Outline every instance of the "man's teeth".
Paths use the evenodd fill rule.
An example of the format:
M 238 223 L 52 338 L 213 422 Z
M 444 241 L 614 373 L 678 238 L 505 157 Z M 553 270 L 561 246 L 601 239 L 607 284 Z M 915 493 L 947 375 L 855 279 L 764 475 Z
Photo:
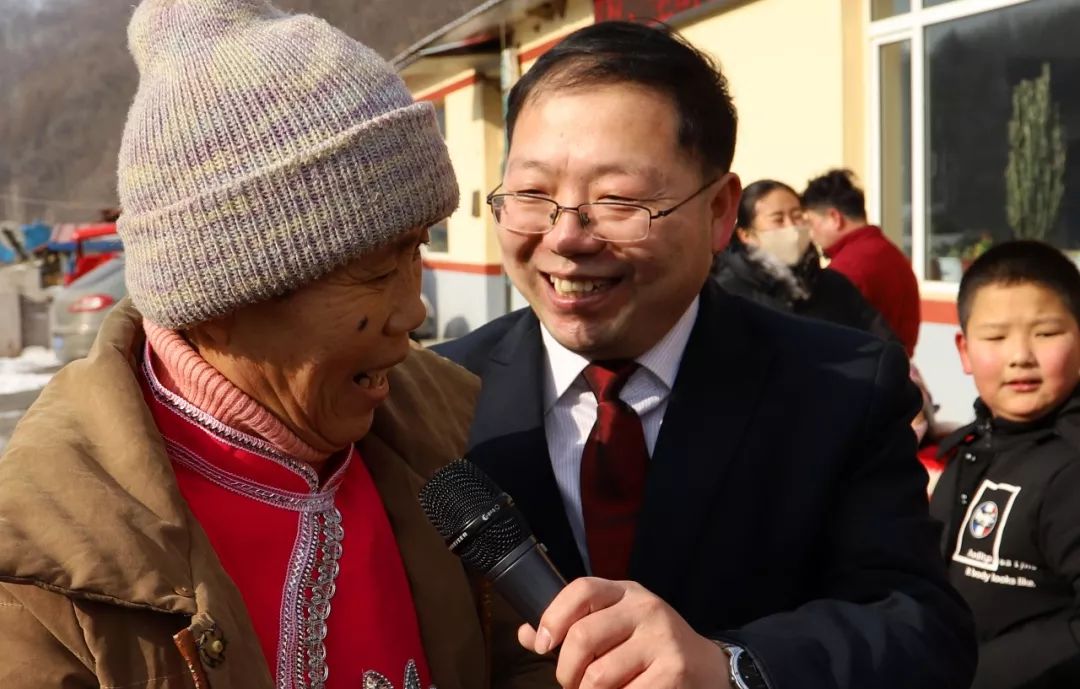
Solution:
M 353 379 L 360 387 L 369 388 L 376 388 L 382 386 L 386 379 L 386 373 L 369 373 L 367 374 L 359 374 Z
M 563 295 L 580 294 L 585 294 L 602 289 L 610 285 L 614 281 L 608 280 L 568 280 L 549 275 L 552 284 L 558 293 Z

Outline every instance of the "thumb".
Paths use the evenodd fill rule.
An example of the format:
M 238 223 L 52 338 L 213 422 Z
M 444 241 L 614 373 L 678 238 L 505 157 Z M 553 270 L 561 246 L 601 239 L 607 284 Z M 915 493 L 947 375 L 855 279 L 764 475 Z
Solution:
M 518 630 L 518 640 L 521 646 L 531 651 L 535 651 L 535 643 L 536 633 L 532 626 L 526 623 L 521 625 Z

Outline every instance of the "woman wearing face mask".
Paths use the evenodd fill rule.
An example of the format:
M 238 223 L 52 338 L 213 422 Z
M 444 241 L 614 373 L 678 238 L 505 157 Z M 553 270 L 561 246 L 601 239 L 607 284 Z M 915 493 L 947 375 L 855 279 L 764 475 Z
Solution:
M 728 292 L 786 311 L 867 331 L 887 339 L 893 339 L 893 335 L 878 312 L 866 302 L 856 288 L 842 275 L 820 267 L 818 251 L 811 243 L 808 230 L 803 224 L 803 212 L 798 194 L 783 182 L 766 179 L 750 184 L 744 191 L 739 206 L 736 231 L 727 250 L 717 255 L 713 267 L 713 277 Z

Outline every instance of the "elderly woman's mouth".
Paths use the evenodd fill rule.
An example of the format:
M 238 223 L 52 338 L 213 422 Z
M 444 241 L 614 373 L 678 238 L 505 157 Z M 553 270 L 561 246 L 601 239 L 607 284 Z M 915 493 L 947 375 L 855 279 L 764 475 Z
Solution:
M 353 378 L 354 383 L 363 388 L 370 389 L 377 389 L 386 386 L 388 382 L 386 369 L 375 371 L 357 373 Z

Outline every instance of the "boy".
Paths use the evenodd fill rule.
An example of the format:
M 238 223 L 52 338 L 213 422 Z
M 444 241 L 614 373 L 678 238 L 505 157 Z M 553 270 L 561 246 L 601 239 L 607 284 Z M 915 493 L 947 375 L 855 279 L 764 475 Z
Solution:
M 958 299 L 961 330 L 955 340 L 965 372 L 973 377 L 980 398 L 975 403 L 976 421 L 944 439 L 940 452 L 951 457 L 932 498 L 931 512 L 945 524 L 943 547 L 953 585 L 964 595 L 974 614 L 981 653 L 973 689 L 1040 689 L 1080 687 L 1080 471 L 1080 273 L 1070 260 L 1047 244 L 1017 240 L 992 247 L 971 266 L 961 282 Z

